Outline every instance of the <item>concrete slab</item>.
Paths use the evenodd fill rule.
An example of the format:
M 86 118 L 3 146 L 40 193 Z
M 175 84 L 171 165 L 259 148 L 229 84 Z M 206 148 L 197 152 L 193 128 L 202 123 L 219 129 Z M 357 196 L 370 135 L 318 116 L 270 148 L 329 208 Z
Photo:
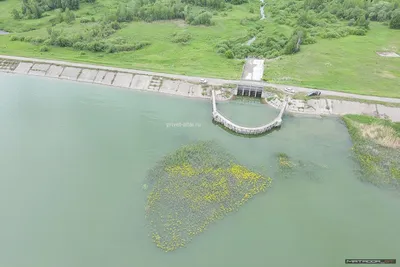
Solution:
M 153 76 L 148 87 L 148 90 L 157 91 L 159 91 L 161 85 L 163 81 L 163 79 L 162 78 L 157 76 Z
M 44 71 L 37 70 L 33 70 L 31 69 L 28 73 L 31 75 L 41 76 L 45 76 L 46 74 L 46 72 Z
M 97 70 L 89 69 L 83 69 L 81 73 L 78 78 L 78 81 L 91 82 L 93 82 L 94 81 L 96 77 L 98 72 Z
M 189 95 L 190 93 L 190 89 L 191 91 L 192 84 L 184 82 L 179 83 L 178 92 L 182 94 Z
M 20 63 L 19 63 L 17 67 L 14 71 L 16 73 L 18 73 L 27 74 L 32 66 L 33 66 L 33 63 L 30 63 L 22 62 Z
M 31 67 L 31 70 L 35 71 L 48 72 L 46 71 L 50 68 L 50 64 L 37 64 L 39 63 L 35 64 Z
M 392 121 L 396 122 L 400 122 L 400 113 L 399 108 L 389 107 L 381 105 L 377 105 L 377 108 L 379 115 L 385 115 L 389 117 Z
M 152 78 L 152 76 L 142 75 L 135 75 L 132 80 L 130 87 L 130 88 L 134 89 L 143 90 L 147 90 L 150 84 L 150 82 Z
M 261 81 L 262 77 L 263 77 L 264 67 L 264 60 L 256 59 L 248 59 L 246 62 L 243 70 L 242 79 L 247 80 Z
M 133 74 L 128 73 L 124 73 L 118 72 L 114 79 L 113 84 L 115 86 L 127 88 L 129 88 L 133 77 Z
M 116 74 L 115 72 L 107 72 L 104 77 L 101 83 L 107 85 L 112 85 L 112 83 Z
M 165 92 L 175 94 L 178 92 L 176 92 L 179 86 L 179 81 L 176 81 L 164 79 L 161 86 L 159 91 L 161 92 Z
M 102 70 L 99 70 L 94 80 L 95 83 L 102 83 L 103 79 L 107 72 Z
M 47 72 L 46 76 L 57 78 L 60 76 L 64 69 L 64 67 L 55 65 L 51 65 L 48 71 Z
M 71 67 L 65 67 L 60 77 L 61 78 L 72 80 L 76 80 L 82 70 L 83 69 Z
M 197 97 L 203 97 L 203 95 L 202 94 L 203 90 L 201 86 L 202 85 L 193 85 L 191 89 L 191 93 L 190 95 Z
M 332 113 L 335 114 L 339 115 L 350 114 L 356 114 L 375 115 L 376 113 L 376 105 L 374 104 L 370 104 L 355 102 L 346 101 L 338 100 L 332 100 Z
M 14 71 L 19 64 L 19 62 L 11 60 L 0 60 L 0 68 L 1 70 L 9 72 L 10 71 Z

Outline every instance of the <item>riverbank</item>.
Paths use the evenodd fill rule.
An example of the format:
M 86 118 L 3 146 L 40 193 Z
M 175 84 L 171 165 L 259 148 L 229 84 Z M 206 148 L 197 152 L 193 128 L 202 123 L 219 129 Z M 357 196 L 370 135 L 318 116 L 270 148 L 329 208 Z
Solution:
M 232 88 L 239 84 L 246 85 L 267 86 L 283 97 L 285 87 L 261 82 L 238 80 L 207 79 L 208 84 L 202 84 L 203 77 L 195 77 L 152 72 L 76 63 L 60 61 L 17 57 L 0 55 L 0 71 L 11 73 L 40 76 L 44 77 L 70 80 L 80 82 L 92 83 L 128 89 L 156 92 L 187 97 L 207 99 L 211 98 L 211 91 L 215 89 L 217 101 L 225 101 L 231 98 L 233 92 Z M 387 106 L 382 102 L 400 104 L 400 99 L 368 96 L 364 96 L 322 91 L 328 97 L 330 92 L 332 97 L 344 96 L 355 101 L 335 99 L 315 99 L 305 100 L 291 99 L 287 110 L 289 113 L 319 116 L 334 115 L 341 116 L 347 114 L 361 114 L 390 119 L 394 121 L 400 121 L 400 108 Z M 277 95 L 266 102 L 279 110 L 283 103 Z M 294 92 L 307 92 L 313 90 L 308 88 L 294 88 Z M 372 101 L 381 101 L 378 103 L 359 103 L 365 100 Z
M 365 116 L 353 115 L 346 115 L 343 119 L 349 131 L 353 144 L 353 149 L 354 155 L 360 164 L 361 170 L 361 179 L 372 183 L 378 186 L 385 186 L 395 188 L 400 188 L 400 123 L 395 123 L 380 119 Z

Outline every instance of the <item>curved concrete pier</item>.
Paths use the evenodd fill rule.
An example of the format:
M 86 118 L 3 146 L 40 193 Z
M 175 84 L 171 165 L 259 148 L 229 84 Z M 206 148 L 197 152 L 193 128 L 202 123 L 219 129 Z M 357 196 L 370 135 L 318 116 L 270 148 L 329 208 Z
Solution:
M 269 131 L 276 127 L 280 127 L 282 123 L 282 117 L 285 110 L 288 104 L 287 98 L 278 116 L 271 122 L 265 125 L 258 127 L 248 127 L 240 126 L 235 124 L 218 112 L 216 105 L 215 94 L 214 90 L 213 92 L 212 90 L 212 114 L 214 121 L 215 121 L 223 125 L 227 128 L 237 133 L 247 135 L 258 135 Z

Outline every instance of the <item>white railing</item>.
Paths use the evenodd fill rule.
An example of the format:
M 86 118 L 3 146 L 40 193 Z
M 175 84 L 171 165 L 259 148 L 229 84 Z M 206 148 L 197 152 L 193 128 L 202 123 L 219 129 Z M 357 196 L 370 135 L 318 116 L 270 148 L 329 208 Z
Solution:
M 258 127 L 248 127 L 240 126 L 234 123 L 225 117 L 220 113 L 218 111 L 216 105 L 215 93 L 216 92 L 212 91 L 212 105 L 213 107 L 212 114 L 214 121 L 215 121 L 223 125 L 227 128 L 235 132 L 240 134 L 253 135 L 261 134 L 269 131 L 276 127 L 280 127 L 282 122 L 282 117 L 288 103 L 288 100 L 286 100 L 278 116 L 271 122 L 265 125 Z

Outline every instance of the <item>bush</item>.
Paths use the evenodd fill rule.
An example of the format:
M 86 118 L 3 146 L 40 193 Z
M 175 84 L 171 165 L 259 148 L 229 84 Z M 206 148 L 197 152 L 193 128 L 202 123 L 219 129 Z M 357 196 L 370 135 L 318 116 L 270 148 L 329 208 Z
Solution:
M 73 48 L 77 50 L 86 50 L 87 48 L 87 44 L 83 42 L 76 42 L 73 44 Z
M 64 15 L 64 21 L 69 24 L 70 24 L 75 20 L 75 16 L 73 12 L 67 8 Z
M 351 35 L 355 35 L 362 36 L 366 35 L 367 31 L 367 29 L 358 27 L 354 28 L 353 27 L 349 29 L 349 34 Z
M 86 18 L 82 18 L 80 21 L 80 23 L 85 24 L 85 23 L 89 23 L 92 21 L 90 19 Z
M 40 52 L 48 52 L 49 51 L 49 47 L 44 45 L 45 46 L 41 46 L 40 48 Z
M 172 36 L 172 42 L 176 43 L 185 44 L 185 45 L 189 43 L 192 38 L 191 34 L 188 32 L 181 32 L 179 33 L 174 33 Z
M 32 39 L 31 42 L 31 43 L 35 45 L 42 44 L 46 39 L 40 37 L 36 37 Z
M 397 9 L 393 12 L 392 17 L 390 21 L 389 26 L 392 29 L 400 29 L 400 9 Z
M 15 20 L 19 20 L 21 17 L 20 13 L 15 9 L 12 10 L 12 15 Z
M 232 51 L 231 50 L 227 50 L 225 53 L 225 56 L 229 59 L 233 59 L 234 57 L 234 55 Z

